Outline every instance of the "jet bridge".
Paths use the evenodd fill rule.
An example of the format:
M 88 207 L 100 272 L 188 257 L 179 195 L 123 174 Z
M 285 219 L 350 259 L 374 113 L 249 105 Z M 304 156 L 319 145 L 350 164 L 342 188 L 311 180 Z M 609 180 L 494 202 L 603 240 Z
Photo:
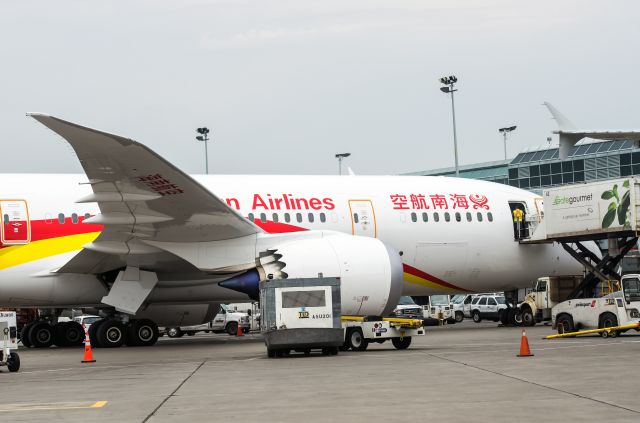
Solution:
M 631 177 L 590 183 L 570 185 L 545 190 L 543 194 L 544 202 L 544 210 L 541 214 L 527 219 L 526 224 L 528 231 L 516 231 L 516 238 L 522 244 L 559 242 L 569 254 L 586 267 L 588 273 L 583 282 L 577 286 L 570 298 L 589 298 L 595 296 L 598 284 L 613 280 L 620 280 L 621 276 L 617 270 L 621 260 L 637 244 L 640 231 L 640 178 Z M 608 239 L 608 252 L 601 257 L 591 248 L 585 242 Z

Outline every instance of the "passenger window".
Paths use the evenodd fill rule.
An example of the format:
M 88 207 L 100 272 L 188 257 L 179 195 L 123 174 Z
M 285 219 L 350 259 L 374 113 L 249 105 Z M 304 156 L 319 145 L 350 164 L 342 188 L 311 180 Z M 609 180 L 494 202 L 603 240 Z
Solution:
M 84 216 L 84 220 L 86 220 L 90 218 L 91 217 L 90 213 L 85 213 Z
M 320 221 L 323 223 L 327 222 L 326 221 L 326 217 L 325 213 L 321 212 L 319 216 L 320 217 Z
M 471 303 L 471 302 L 473 298 L 470 296 L 469 296 L 465 299 L 464 304 L 467 304 Z
M 479 297 L 475 297 L 475 299 L 474 297 L 471 304 L 474 305 L 478 303 L 479 299 Z
M 359 221 L 358 214 L 356 213 L 353 214 L 354 222 L 354 223 L 358 223 Z
M 433 214 L 433 218 L 435 222 L 439 222 L 439 214 L 438 212 L 434 212 Z
M 428 213 L 424 212 L 422 214 L 422 218 L 423 222 L 428 222 Z
M 78 215 L 77 213 L 73 213 L 71 217 L 71 219 L 73 224 L 77 224 L 78 222 Z
M 411 213 L 411 218 L 412 222 L 417 222 L 417 214 L 414 212 Z
M 488 297 L 488 305 L 493 305 L 491 306 L 497 305 L 497 303 L 495 299 L 490 297 L 489 299 Z
M 478 212 L 477 214 L 477 218 L 478 222 L 482 222 L 483 220 L 483 216 L 481 212 Z
M 447 222 L 451 221 L 450 220 L 450 216 L 449 212 L 445 212 L 444 215 L 446 223 Z
M 480 305 L 486 305 L 487 303 L 487 299 L 488 298 L 484 297 L 480 299 L 479 304 Z
M 277 213 L 273 213 L 272 216 L 272 220 L 273 222 L 277 222 L 279 221 L 279 217 Z
M 301 223 L 302 221 L 302 214 L 300 213 L 296 213 L 296 219 L 298 223 Z
M 63 213 L 59 213 L 58 216 L 58 220 L 59 224 L 64 224 L 65 222 L 65 217 Z
M 260 219 L 263 223 L 267 221 L 266 215 L 265 213 L 261 213 L 260 215 Z
M 493 216 L 491 212 L 488 212 L 487 214 L 487 218 L 489 222 L 492 222 L 493 220 Z
M 466 213 L 466 218 L 468 222 L 471 222 L 472 220 L 472 214 L 469 212 Z
M 461 214 L 458 212 L 455 213 L 455 218 L 457 222 L 461 222 Z
M 286 213 L 284 214 L 285 222 L 289 223 L 291 220 L 290 214 L 288 213 Z
M 8 224 L 9 222 L 9 216 L 8 214 L 4 214 L 3 218 L 4 222 L 4 224 Z
M 312 213 L 308 213 L 308 218 L 309 222 L 314 222 L 314 214 Z
M 249 213 L 247 218 L 252 222 L 254 222 L 254 217 L 253 213 Z

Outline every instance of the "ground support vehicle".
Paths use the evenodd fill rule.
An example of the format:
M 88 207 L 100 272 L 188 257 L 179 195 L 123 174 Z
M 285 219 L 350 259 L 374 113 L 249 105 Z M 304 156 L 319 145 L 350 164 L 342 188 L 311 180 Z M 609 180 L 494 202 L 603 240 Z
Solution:
M 598 333 L 604 338 L 615 338 L 618 334 L 626 331 L 630 329 L 640 330 L 640 323 L 634 323 L 626 325 L 595 329 L 582 330 L 580 331 L 565 333 L 560 333 L 552 335 L 546 336 L 545 339 L 554 339 L 559 338 L 574 337 L 582 335 L 593 334 Z
M 491 294 L 482 294 L 473 298 L 470 306 L 471 316 L 474 322 L 478 323 L 485 319 L 489 319 L 497 322 L 501 320 L 503 313 L 507 312 L 507 307 L 505 297 L 501 295 Z
M 185 326 L 177 326 L 165 328 L 165 331 L 168 336 L 173 338 L 177 337 L 181 337 L 185 334 L 192 336 L 199 332 L 227 333 L 232 336 L 237 335 L 239 326 L 245 334 L 251 329 L 251 323 L 249 314 L 239 311 L 235 311 L 231 309 L 223 303 L 219 308 L 218 312 L 214 318 L 209 322 L 201 325 Z
M 640 274 L 631 274 L 622 276 L 621 283 L 622 290 L 607 295 L 599 298 L 583 298 L 567 300 L 552 308 L 552 326 L 561 334 L 575 332 L 582 329 L 601 329 L 632 325 L 640 321 Z M 613 333 L 628 330 L 628 328 L 623 329 L 616 329 Z M 609 330 L 602 332 L 608 335 L 613 331 Z
M 400 350 L 406 349 L 410 346 L 413 336 L 421 336 L 425 335 L 425 331 L 422 319 L 411 319 L 394 317 L 360 316 L 342 316 L 342 326 L 344 330 L 344 343 L 342 347 L 343 350 L 351 349 L 355 351 L 365 351 L 371 342 L 382 343 L 390 340 L 395 348 Z
M 344 332 L 341 325 L 341 310 L 340 279 L 333 277 L 327 278 L 310 278 L 267 280 L 260 283 L 261 329 L 269 358 L 288 356 L 291 351 L 302 352 L 308 356 L 312 350 L 321 350 L 323 355 L 337 355 L 340 347 L 344 342 Z
M 412 319 L 421 318 L 424 325 L 443 325 L 445 322 L 450 323 L 456 323 L 453 313 L 453 307 L 451 303 L 451 297 L 448 295 L 431 295 L 433 296 L 405 297 L 401 297 L 401 301 L 405 300 L 403 304 L 398 305 L 394 312 L 395 317 Z M 407 298 L 411 298 L 410 302 L 406 301 Z
M 470 310 L 471 303 L 476 294 L 459 294 L 451 297 L 452 307 L 452 312 L 454 320 L 459 323 L 463 321 L 465 317 L 471 318 L 471 308 Z
M 18 350 L 18 335 L 16 317 L 16 312 L 2 311 L 0 314 L 0 367 L 6 366 L 10 372 L 15 372 L 19 370 L 20 366 L 20 358 L 17 352 L 12 350 Z
M 578 286 L 582 282 L 583 276 L 569 276 L 542 277 L 536 281 L 532 292 L 528 293 L 525 297 L 523 302 L 518 305 L 521 315 L 523 326 L 533 326 L 537 323 L 551 320 L 551 314 L 552 308 L 561 302 L 568 300 L 571 294 Z

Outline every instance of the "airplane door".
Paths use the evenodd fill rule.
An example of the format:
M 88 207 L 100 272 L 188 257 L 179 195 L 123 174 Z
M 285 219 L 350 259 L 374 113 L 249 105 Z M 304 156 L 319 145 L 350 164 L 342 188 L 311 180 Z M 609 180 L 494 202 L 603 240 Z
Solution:
M 2 224 L 0 234 L 0 242 L 4 245 L 18 245 L 30 243 L 31 231 L 27 205 L 26 201 L 22 200 L 0 200 L 0 215 L 2 218 Z
M 352 223 L 352 234 L 361 236 L 376 237 L 376 223 L 375 214 L 371 200 L 349 200 L 349 205 Z

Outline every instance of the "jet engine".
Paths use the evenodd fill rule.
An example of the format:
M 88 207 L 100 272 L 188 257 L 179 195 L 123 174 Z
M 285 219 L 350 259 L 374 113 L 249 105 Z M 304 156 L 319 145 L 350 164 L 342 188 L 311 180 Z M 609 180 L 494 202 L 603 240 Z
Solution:
M 341 277 L 341 293 L 342 315 L 370 315 L 383 316 L 389 314 L 397 305 L 403 289 L 403 268 L 400 254 L 396 250 L 377 239 L 324 232 L 319 236 L 312 236 L 279 244 L 260 255 L 258 270 L 262 279 L 333 277 Z

